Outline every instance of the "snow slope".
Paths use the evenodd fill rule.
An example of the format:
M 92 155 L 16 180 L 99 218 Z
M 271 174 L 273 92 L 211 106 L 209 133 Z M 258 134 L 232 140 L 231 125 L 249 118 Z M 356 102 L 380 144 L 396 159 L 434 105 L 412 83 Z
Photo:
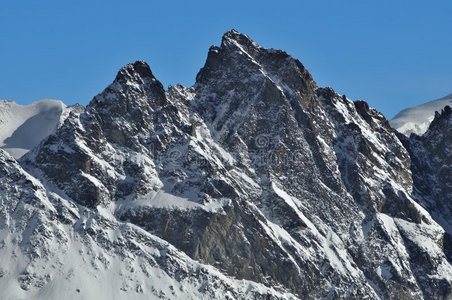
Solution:
M 63 120 L 64 112 L 67 107 L 63 102 L 56 100 L 44 99 L 24 106 L 18 104 L 13 101 L 5 100 L 0 101 L 0 147 L 17 159 L 39 144 L 39 142 L 55 131 L 58 126 Z
M 267 296 L 271 299 L 296 299 L 292 294 L 278 291 L 255 282 L 227 277 L 214 267 L 195 261 L 165 241 L 129 223 L 118 222 L 106 209 L 100 209 L 94 212 L 72 203 L 49 191 L 34 177 L 25 172 L 13 158 L 0 149 L 0 241 L 0 299 L 62 299 L 62 295 L 67 299 L 258 299 L 262 299 Z M 15 193 L 21 191 L 20 197 Z
M 432 120 L 434 119 L 435 111 L 440 111 L 447 105 L 452 106 L 452 94 L 451 94 L 440 99 L 432 101 L 419 105 L 415 107 L 405 109 L 398 113 L 390 122 L 391 126 L 396 129 L 400 132 L 407 136 L 413 133 L 420 135 L 424 134 L 427 130 Z

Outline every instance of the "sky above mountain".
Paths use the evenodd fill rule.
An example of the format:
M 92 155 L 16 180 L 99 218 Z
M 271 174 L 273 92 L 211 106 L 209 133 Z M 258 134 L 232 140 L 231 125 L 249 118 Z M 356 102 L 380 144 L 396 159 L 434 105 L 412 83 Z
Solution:
M 165 85 L 180 83 L 189 86 L 193 84 L 197 73 L 204 63 L 210 45 L 219 44 L 222 34 L 232 28 L 247 34 L 263 46 L 286 50 L 301 61 L 312 74 L 319 86 L 332 86 L 337 92 L 346 94 L 349 98 L 366 100 L 390 118 L 403 109 L 452 93 L 452 59 L 450 55 L 452 30 L 451 26 L 452 2 L 443 1 L 282 1 L 90 1 L 8 1 L 0 4 L 0 99 L 13 99 L 22 105 L 44 98 L 59 99 L 70 105 L 76 103 L 86 104 L 113 80 L 119 68 L 128 63 L 140 59 L 147 61 L 158 79 Z

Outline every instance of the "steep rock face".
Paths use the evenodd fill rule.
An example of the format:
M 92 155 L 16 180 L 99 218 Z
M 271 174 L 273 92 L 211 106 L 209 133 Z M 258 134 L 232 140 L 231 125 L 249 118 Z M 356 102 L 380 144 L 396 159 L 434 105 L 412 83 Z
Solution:
M 416 161 L 413 165 L 416 167 L 415 174 L 415 185 L 419 190 L 422 193 L 432 196 L 433 198 L 445 200 L 441 202 L 447 206 L 443 209 L 452 209 L 450 200 L 452 196 L 452 171 L 451 167 L 452 163 L 452 110 L 450 106 L 446 106 L 441 112 L 436 112 L 435 117 L 428 130 L 424 135 L 419 137 L 415 136 L 411 139 L 415 146 L 420 143 L 422 144 L 420 148 L 426 152 L 422 153 L 412 153 Z M 426 181 L 429 186 L 424 186 Z
M 338 235 L 339 246 L 347 249 L 347 254 L 341 260 L 357 262 L 360 266 L 350 266 L 348 272 L 355 275 L 355 282 L 364 276 L 373 283 L 377 293 L 386 297 L 414 297 L 421 295 L 421 290 L 429 286 L 419 287 L 410 267 L 397 258 L 404 257 L 408 260 L 409 255 L 389 238 L 381 235 L 381 231 L 392 231 L 396 225 L 383 222 L 388 217 L 399 218 L 414 224 L 431 224 L 431 219 L 411 197 L 412 186 L 409 155 L 396 137 L 385 118 L 362 101 L 352 102 L 338 95 L 330 89 L 317 89 L 311 77 L 298 61 L 281 51 L 263 49 L 243 35 L 235 32 L 225 34 L 220 48 L 211 48 L 206 65 L 200 72 L 194 87 L 196 95 L 191 103 L 203 116 L 218 141 L 231 152 L 248 177 L 259 186 L 257 194 L 249 185 L 242 188 L 249 191 L 250 199 L 267 219 L 279 225 L 293 237 L 296 247 L 302 249 L 307 240 L 321 245 L 328 242 L 322 241 L 325 236 Z M 327 228 L 316 242 L 307 223 L 316 222 L 315 227 Z M 398 278 L 382 275 L 379 269 L 404 270 L 405 275 Z M 402 229 L 395 229 L 393 234 L 402 239 Z M 431 236 L 435 237 L 440 228 L 433 226 Z M 382 253 L 372 253 L 373 246 L 382 249 Z M 288 193 L 280 198 L 279 189 Z M 302 269 L 309 270 L 303 263 L 298 262 Z M 276 60 L 279 71 L 272 69 Z M 299 258 L 299 251 L 289 254 Z M 321 276 L 326 277 L 334 275 L 324 272 Z M 338 295 L 345 293 L 338 288 Z
M 118 73 L 113 84 L 106 88 L 101 95 L 95 96 L 87 108 L 92 114 L 97 115 L 103 132 L 108 140 L 113 142 L 121 146 L 133 147 L 137 147 L 137 143 L 136 139 L 132 138 L 144 130 L 152 130 L 156 120 L 152 119 L 154 111 L 167 103 L 163 86 L 153 75 L 147 63 L 142 61 L 138 61 L 122 68 Z
M 401 139 L 410 153 L 413 161 L 411 167 L 413 174 L 415 192 L 422 201 L 422 204 L 430 211 L 433 218 L 446 230 L 447 234 L 444 239 L 444 244 L 449 260 L 452 260 L 452 223 L 451 219 L 452 205 L 452 117 L 452 109 L 447 105 L 441 112 L 437 112 L 426 133 L 421 136 L 411 135 L 409 139 L 401 135 Z
M 47 191 L 94 216 L 98 210 L 106 210 L 116 223 L 142 227 L 150 237 L 158 236 L 195 260 L 215 266 L 227 275 L 285 289 L 302 298 L 374 298 L 411 299 L 451 297 L 451 267 L 446 255 L 445 232 L 423 207 L 423 196 L 413 191 L 410 155 L 382 115 L 362 101 L 351 101 L 328 88 L 318 88 L 309 73 L 300 62 L 283 51 L 262 48 L 245 35 L 231 31 L 224 35 L 220 47 L 211 46 L 205 66 L 201 70 L 193 87 L 174 86 L 165 91 L 145 62 L 138 61 L 121 69 L 113 82 L 83 110 L 70 114 L 60 129 L 19 161 L 25 170 L 41 180 Z M 92 235 L 102 234 L 102 224 Z M 243 292 L 234 286 L 237 296 Z

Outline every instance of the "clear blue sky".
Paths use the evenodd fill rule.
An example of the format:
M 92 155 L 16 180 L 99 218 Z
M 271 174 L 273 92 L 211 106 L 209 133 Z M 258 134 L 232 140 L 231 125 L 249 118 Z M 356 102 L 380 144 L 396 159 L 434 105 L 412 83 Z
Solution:
M 329 86 L 353 99 L 364 99 L 390 118 L 401 109 L 444 96 L 452 92 L 452 1 L 339 0 L 333 1 L 314 0 L 302 1 L 120 1 L 36 1 L 0 1 L 0 99 L 13 99 L 21 105 L 44 98 L 62 99 L 67 104 L 79 103 L 86 104 L 112 81 L 118 69 L 129 62 L 142 59 L 148 62 L 157 78 L 165 85 L 180 83 L 189 86 L 193 84 L 198 70 L 203 66 L 209 46 L 220 43 L 222 34 L 232 28 L 249 35 L 262 46 L 283 49 L 299 59 L 306 66 L 320 86 Z

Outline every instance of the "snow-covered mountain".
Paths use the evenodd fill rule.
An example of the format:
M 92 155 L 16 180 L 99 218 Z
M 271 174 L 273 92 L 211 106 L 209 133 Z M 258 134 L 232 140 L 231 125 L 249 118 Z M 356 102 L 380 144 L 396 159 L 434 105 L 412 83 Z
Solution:
M 26 105 L 20 105 L 12 101 L 4 100 L 0 100 L 0 147 L 9 153 L 15 158 L 19 158 L 36 146 L 46 137 L 55 132 L 58 126 L 62 124 L 65 118 L 73 107 L 68 107 L 58 100 L 45 99 Z
M 391 126 L 396 129 L 400 132 L 407 136 L 413 133 L 420 135 L 424 134 L 427 130 L 430 124 L 434 118 L 436 111 L 440 111 L 446 106 L 452 106 L 452 94 L 451 94 L 442 98 L 419 105 L 415 107 L 405 109 L 398 113 L 390 122 Z
M 233 30 L 224 35 L 220 46 L 211 46 L 205 63 L 192 87 L 170 86 L 166 91 L 145 62 L 137 61 L 122 68 L 112 83 L 86 106 L 70 112 L 61 126 L 18 161 L 0 149 L 0 296 L 13 298 L 126 299 L 450 299 L 452 295 L 452 242 L 449 210 L 442 209 L 452 203 L 449 175 L 451 169 L 450 108 L 439 113 L 425 136 L 409 139 L 395 132 L 383 115 L 363 101 L 352 101 L 330 88 L 320 88 L 300 62 L 283 51 L 261 47 L 245 35 Z

